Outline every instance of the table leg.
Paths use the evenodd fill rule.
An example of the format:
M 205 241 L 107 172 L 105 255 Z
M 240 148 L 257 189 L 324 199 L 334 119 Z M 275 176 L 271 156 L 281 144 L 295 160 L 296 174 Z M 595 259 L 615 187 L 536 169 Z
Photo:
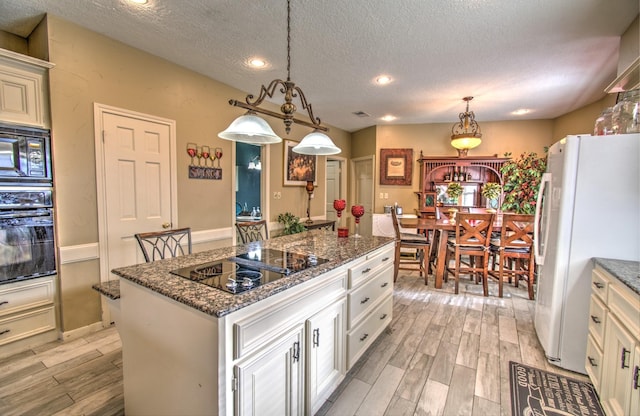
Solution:
M 445 260 L 446 256 L 448 233 L 446 230 L 437 230 L 440 236 L 438 246 L 438 250 L 436 263 L 435 284 L 435 288 L 442 288 L 443 283 L 446 264 Z

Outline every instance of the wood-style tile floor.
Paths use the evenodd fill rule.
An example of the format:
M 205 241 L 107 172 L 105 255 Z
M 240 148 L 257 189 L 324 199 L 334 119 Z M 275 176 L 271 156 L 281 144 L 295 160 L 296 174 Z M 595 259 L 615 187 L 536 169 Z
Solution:
M 389 329 L 379 338 L 348 374 L 344 381 L 319 411 L 318 415 L 505 415 L 511 415 L 508 368 L 510 360 L 587 380 L 585 376 L 564 371 L 547 363 L 532 325 L 534 302 L 528 300 L 525 287 L 514 288 L 505 284 L 505 297 L 501 299 L 494 296 L 482 297 L 480 287 L 461 277 L 460 295 L 454 295 L 452 282 L 447 283 L 443 290 L 434 290 L 432 278 L 428 286 L 414 273 L 401 273 L 394 291 L 394 317 Z M 76 340 L 52 343 L 0 360 L 0 415 L 124 415 L 121 342 L 113 327 Z

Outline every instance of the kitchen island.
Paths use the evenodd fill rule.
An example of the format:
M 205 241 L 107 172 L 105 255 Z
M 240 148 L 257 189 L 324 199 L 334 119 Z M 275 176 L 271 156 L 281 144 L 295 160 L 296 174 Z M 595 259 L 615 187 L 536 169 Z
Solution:
M 112 272 L 120 277 L 120 321 L 116 323 L 122 339 L 125 406 L 126 414 L 314 414 L 341 381 L 348 370 L 391 322 L 392 307 L 394 240 L 384 237 L 337 238 L 337 233 L 321 230 L 314 231 L 117 269 Z M 285 276 L 240 294 L 233 294 L 172 274 L 174 270 L 258 251 L 269 249 L 319 257 L 318 265 Z

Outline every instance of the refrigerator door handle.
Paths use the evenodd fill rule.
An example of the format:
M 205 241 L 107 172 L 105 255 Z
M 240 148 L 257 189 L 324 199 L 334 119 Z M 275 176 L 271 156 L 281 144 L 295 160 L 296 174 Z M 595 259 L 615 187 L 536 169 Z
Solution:
M 543 209 L 542 205 L 543 195 L 547 187 L 551 182 L 551 173 L 544 173 L 542 177 L 538 193 L 536 205 L 536 210 L 534 220 L 534 256 L 536 264 L 540 265 L 544 265 L 544 257 L 546 253 L 541 253 L 540 248 L 543 243 L 545 248 L 546 246 L 548 235 L 548 219 L 545 225 L 545 230 L 541 230 L 544 234 L 544 239 L 540 241 L 540 223 Z M 551 203 L 548 199 L 547 204 Z

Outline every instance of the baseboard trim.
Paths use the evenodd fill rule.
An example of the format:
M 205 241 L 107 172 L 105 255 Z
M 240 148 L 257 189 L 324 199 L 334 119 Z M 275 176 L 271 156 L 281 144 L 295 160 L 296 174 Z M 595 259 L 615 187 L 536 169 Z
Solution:
M 92 333 L 97 332 L 105 328 L 102 322 L 95 322 L 95 323 L 69 331 L 64 331 L 62 334 L 62 340 L 66 341 L 79 338 Z

